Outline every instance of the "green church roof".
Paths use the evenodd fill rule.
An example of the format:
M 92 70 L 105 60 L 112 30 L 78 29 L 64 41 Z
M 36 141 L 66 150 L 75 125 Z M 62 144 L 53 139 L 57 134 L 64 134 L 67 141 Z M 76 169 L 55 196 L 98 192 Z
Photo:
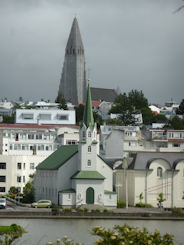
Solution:
M 106 178 L 97 171 L 80 171 L 76 173 L 70 178 L 75 179 L 94 179 L 103 180 Z
M 84 111 L 84 113 L 83 122 L 87 128 L 88 128 L 90 124 L 93 128 L 94 126 L 94 121 L 92 107 L 91 93 L 89 83 L 88 85 L 87 96 L 86 105 Z
M 57 169 L 61 166 L 67 161 L 74 155 L 78 152 L 78 146 L 76 145 L 65 145 L 63 146 L 62 146 L 57 150 L 53 153 L 36 167 L 36 169 L 40 170 L 53 170 Z

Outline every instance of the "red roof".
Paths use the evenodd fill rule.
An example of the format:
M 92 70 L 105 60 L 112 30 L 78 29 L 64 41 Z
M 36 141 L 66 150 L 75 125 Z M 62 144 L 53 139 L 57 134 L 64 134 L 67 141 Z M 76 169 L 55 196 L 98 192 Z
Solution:
M 80 127 L 76 125 L 46 125 L 30 124 L 0 124 L 0 128 L 30 128 L 45 129 L 50 129 L 58 127 L 69 127 L 79 129 Z
M 92 107 L 99 107 L 99 105 L 103 102 L 101 101 L 92 101 Z M 82 105 L 85 106 L 86 104 L 87 103 L 83 102 Z M 76 104 L 78 105 L 75 105 L 75 107 L 79 107 L 80 104 Z

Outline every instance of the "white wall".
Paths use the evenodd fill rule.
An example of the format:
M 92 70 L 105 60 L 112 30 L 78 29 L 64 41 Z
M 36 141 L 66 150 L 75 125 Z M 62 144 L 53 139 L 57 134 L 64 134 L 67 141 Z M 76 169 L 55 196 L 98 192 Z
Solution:
M 71 111 L 67 110 L 49 110 L 43 109 L 45 110 L 25 109 L 17 109 L 16 112 L 16 123 L 31 124 L 37 124 L 38 122 L 42 124 L 73 124 L 73 126 L 76 122 L 75 115 L 75 110 Z M 42 119 L 43 114 L 44 116 L 48 115 L 49 119 Z M 62 116 L 63 119 L 60 119 L 60 116 Z M 63 117 L 66 116 L 65 120 Z

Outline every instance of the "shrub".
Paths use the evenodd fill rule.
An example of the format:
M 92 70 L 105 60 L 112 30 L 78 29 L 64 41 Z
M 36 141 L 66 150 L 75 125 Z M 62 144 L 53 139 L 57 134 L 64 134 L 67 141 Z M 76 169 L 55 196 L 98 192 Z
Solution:
M 179 216 L 183 216 L 184 214 L 184 210 L 183 209 L 174 207 L 172 210 L 172 213 L 175 215 Z
M 120 200 L 118 200 L 117 203 L 117 208 L 125 208 L 126 207 L 126 203 Z
M 66 208 L 62 209 L 62 212 L 72 212 L 72 209 L 70 208 Z
M 111 212 L 107 209 L 104 209 L 103 211 L 104 213 L 108 213 Z
M 135 206 L 137 207 L 146 208 L 150 208 L 154 207 L 150 204 L 146 204 L 141 202 L 138 203 L 137 202 Z

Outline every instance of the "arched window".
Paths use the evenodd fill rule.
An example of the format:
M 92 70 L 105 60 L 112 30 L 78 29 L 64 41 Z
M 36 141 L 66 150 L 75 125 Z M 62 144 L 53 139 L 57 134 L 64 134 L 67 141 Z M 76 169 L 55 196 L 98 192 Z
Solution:
M 163 171 L 161 167 L 158 167 L 157 170 L 157 175 L 158 177 L 162 177 L 163 173 Z
M 89 130 L 88 135 L 88 137 L 91 137 L 91 132 Z
M 88 152 L 91 152 L 91 146 L 88 146 Z

